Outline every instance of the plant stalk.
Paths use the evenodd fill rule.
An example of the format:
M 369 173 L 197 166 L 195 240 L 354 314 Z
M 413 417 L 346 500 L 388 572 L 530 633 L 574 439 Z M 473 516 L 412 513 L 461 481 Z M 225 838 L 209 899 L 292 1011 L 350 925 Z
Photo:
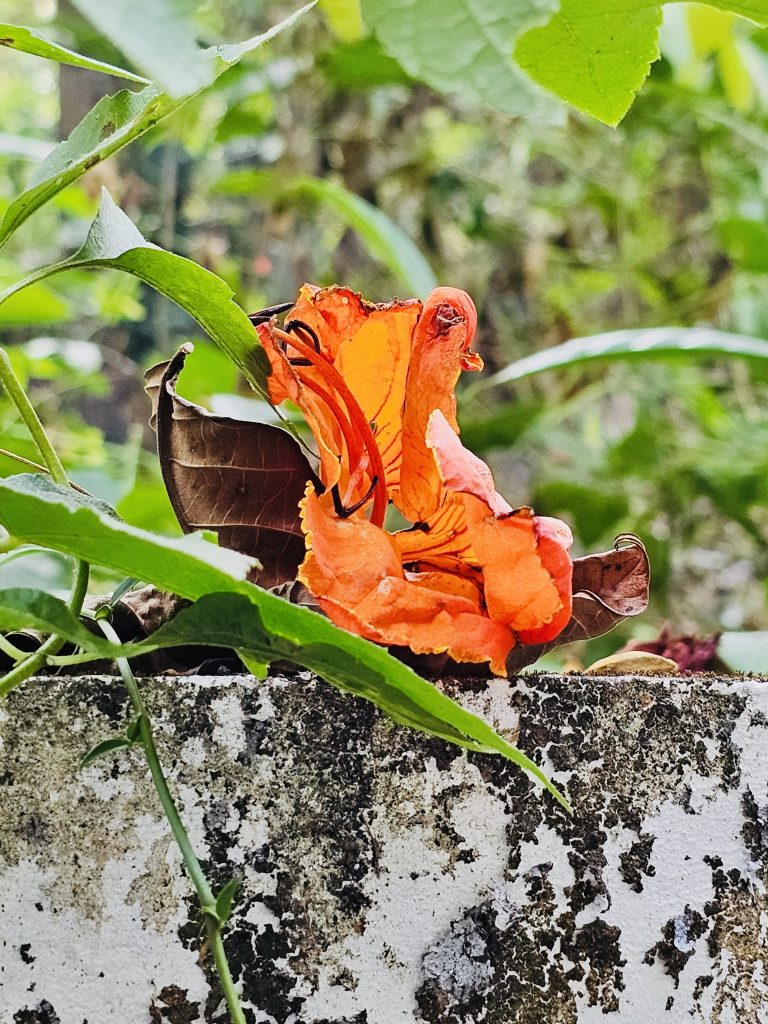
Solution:
M 0 680 L 0 700 L 46 665 L 49 656 L 56 655 L 66 642 L 65 638 L 53 635 L 46 639 L 39 648 L 23 661 L 19 663 L 4 676 Z M 68 605 L 75 615 L 79 615 L 87 591 L 89 576 L 89 564 L 79 560 L 76 564 L 75 584 Z
M 29 398 L 14 372 L 5 349 L 0 348 L 0 379 L 28 429 L 54 482 L 65 487 L 71 486 L 66 472 Z M 48 656 L 56 655 L 66 640 L 54 634 L 45 641 L 38 650 L 19 663 L 0 679 L 0 700 L 45 665 Z M 75 577 L 72 594 L 68 603 L 75 616 L 79 616 L 87 591 L 89 576 L 89 564 L 79 559 L 75 564 Z
M 69 487 L 69 481 L 63 466 L 30 400 L 14 372 L 5 349 L 0 348 L 0 379 L 21 416 L 31 435 L 54 482 Z
M 215 966 L 230 1014 L 232 1024 L 247 1024 L 225 954 L 220 923 L 207 911 L 215 909 L 215 898 L 194 850 L 171 793 L 157 753 L 150 718 L 127 658 L 116 658 L 116 663 L 129 694 L 134 711 L 139 719 L 139 736 L 154 785 L 164 812 L 182 856 L 188 874 L 196 890 L 213 954 Z M 115 644 L 120 644 L 120 639 L 111 625 L 103 619 L 97 619 L 98 624 L 108 640 Z

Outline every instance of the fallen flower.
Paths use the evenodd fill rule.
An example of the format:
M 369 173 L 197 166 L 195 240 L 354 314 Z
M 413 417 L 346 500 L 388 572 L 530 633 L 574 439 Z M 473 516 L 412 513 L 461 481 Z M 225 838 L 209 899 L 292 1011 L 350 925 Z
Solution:
M 279 328 L 273 318 L 256 326 L 273 368 L 269 393 L 276 404 L 290 397 L 300 408 L 319 445 L 321 493 L 310 485 L 301 506 L 308 551 L 298 575 L 333 622 L 382 644 L 407 646 L 417 654 L 444 652 L 457 661 L 488 662 L 494 672 L 504 674 L 507 656 L 516 643 L 542 643 L 554 639 L 571 617 L 571 530 L 558 520 L 536 517 L 529 508 L 513 508 L 495 489 L 488 467 L 460 444 L 454 390 L 461 370 L 480 370 L 483 361 L 470 348 L 476 324 L 475 308 L 467 293 L 444 287 L 433 292 L 423 305 L 414 301 L 374 307 L 346 288 L 315 289 L 307 285 Z M 389 501 L 414 525 L 391 533 L 384 526 Z
M 281 428 L 215 416 L 177 396 L 175 385 L 189 347 L 147 373 L 162 470 L 177 516 L 185 530 L 202 526 L 218 531 L 221 543 L 257 556 L 264 567 L 254 578 L 264 587 L 299 580 L 333 622 L 380 644 L 474 664 L 485 663 L 500 676 L 531 662 L 556 644 L 599 634 L 648 605 L 648 560 L 637 538 L 621 538 L 615 550 L 570 562 L 571 532 L 565 523 L 512 506 L 497 492 L 488 466 L 460 443 L 454 391 L 461 372 L 482 369 L 482 358 L 470 349 L 478 318 L 470 296 L 454 288 L 436 288 L 422 305 L 418 299 L 373 305 L 348 288 L 303 286 L 295 304 L 272 307 L 251 316 L 271 366 L 270 399 L 277 406 L 289 400 L 299 407 L 314 437 L 318 464 L 315 475 L 294 439 Z M 397 525 L 388 520 L 392 507 L 400 513 Z

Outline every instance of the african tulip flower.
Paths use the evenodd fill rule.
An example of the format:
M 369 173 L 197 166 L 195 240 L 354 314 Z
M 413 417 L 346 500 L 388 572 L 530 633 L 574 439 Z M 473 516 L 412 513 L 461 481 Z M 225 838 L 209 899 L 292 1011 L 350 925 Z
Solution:
M 469 295 L 451 287 L 435 289 L 423 304 L 416 300 L 374 306 L 344 287 L 320 289 L 305 285 L 279 328 L 276 318 L 260 314 L 253 318 L 271 365 L 270 396 L 277 405 L 289 398 L 300 407 L 317 443 L 321 492 L 310 484 L 300 506 L 307 553 L 298 575 L 333 622 L 380 644 L 407 646 L 417 653 L 445 653 L 459 662 L 488 662 L 495 673 L 505 674 L 505 660 L 516 643 L 539 644 L 555 638 L 571 614 L 570 529 L 558 520 L 535 516 L 529 508 L 513 508 L 495 489 L 489 468 L 460 443 L 454 388 L 462 370 L 481 370 L 483 360 L 470 349 L 478 317 Z M 412 525 L 393 533 L 386 529 L 385 516 L 390 501 Z

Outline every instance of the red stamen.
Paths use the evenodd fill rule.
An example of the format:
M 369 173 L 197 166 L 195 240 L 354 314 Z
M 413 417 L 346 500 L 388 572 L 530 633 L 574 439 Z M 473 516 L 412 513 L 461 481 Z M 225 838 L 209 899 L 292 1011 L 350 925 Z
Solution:
M 361 440 L 369 458 L 369 474 L 374 488 L 373 493 L 374 499 L 370 522 L 379 527 L 383 526 L 388 500 L 383 462 L 369 423 L 340 373 L 335 368 L 329 358 L 304 341 L 300 336 L 300 330 L 292 334 L 287 334 L 279 329 L 275 329 L 276 336 L 294 348 L 320 372 L 335 393 L 340 396 L 346 407 L 353 430 Z M 329 404 L 329 408 L 338 421 L 343 432 L 342 420 L 333 405 Z M 350 466 L 352 473 L 355 467 Z M 302 383 L 310 383 L 302 379 Z

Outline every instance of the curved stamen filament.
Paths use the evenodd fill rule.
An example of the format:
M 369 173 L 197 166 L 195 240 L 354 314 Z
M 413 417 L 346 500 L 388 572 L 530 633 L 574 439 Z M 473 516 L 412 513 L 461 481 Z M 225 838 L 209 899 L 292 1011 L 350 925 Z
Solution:
M 319 384 L 311 379 L 312 378 L 302 379 L 302 384 L 324 401 L 333 415 L 341 431 L 349 456 L 350 464 L 356 464 L 362 456 L 363 448 L 361 443 L 344 412 L 334 397 L 330 394 Z
M 375 526 L 383 527 L 388 499 L 383 462 L 370 425 L 358 403 L 339 372 L 322 352 L 318 352 L 301 337 L 301 328 L 294 327 L 295 333 L 289 334 L 277 328 L 273 331 L 277 337 L 295 349 L 300 356 L 308 360 L 322 375 L 335 394 L 339 396 L 346 407 L 352 431 L 361 441 L 368 454 L 370 480 L 375 482 L 373 493 L 374 500 L 370 520 Z M 344 431 L 342 424 L 343 416 L 339 418 L 332 405 L 328 405 L 332 413 L 338 420 L 340 428 Z M 347 441 L 348 449 L 352 458 L 352 451 Z M 301 382 L 309 385 L 308 379 Z M 355 466 L 350 467 L 354 473 Z

